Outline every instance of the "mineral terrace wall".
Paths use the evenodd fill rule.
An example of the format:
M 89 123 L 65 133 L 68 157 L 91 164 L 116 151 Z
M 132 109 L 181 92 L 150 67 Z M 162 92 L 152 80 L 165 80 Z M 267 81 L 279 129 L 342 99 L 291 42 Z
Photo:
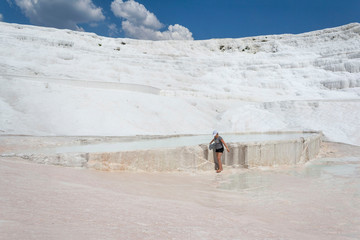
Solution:
M 175 149 L 158 149 L 111 153 L 91 153 L 86 155 L 87 161 L 86 166 L 100 170 L 131 170 L 154 171 L 178 171 L 201 170 L 209 170 L 214 169 L 214 163 L 215 155 L 213 151 L 208 149 L 208 145 L 198 145 L 198 146 L 174 148 Z M 294 165 L 306 162 L 316 157 L 320 149 L 322 135 L 320 133 L 307 138 L 300 138 L 295 140 L 273 141 L 245 143 L 228 143 L 230 152 L 225 152 L 223 156 L 223 162 L 225 166 L 234 167 L 244 167 L 286 165 Z
M 222 160 L 226 166 L 239 167 L 269 166 L 284 165 L 295 165 L 300 163 L 304 163 L 316 157 L 320 150 L 322 140 L 321 139 L 322 135 L 318 134 L 307 138 L 300 138 L 295 140 L 277 141 L 273 141 L 242 143 L 230 143 L 228 144 L 230 151 L 229 153 L 225 151 Z M 215 152 L 208 150 L 203 146 L 207 160 L 214 163 L 215 156 Z
M 71 167 L 83 167 L 106 171 L 145 171 L 149 172 L 158 171 L 184 171 L 213 170 L 215 166 L 215 153 L 208 149 L 208 145 L 202 144 L 201 145 L 163 149 L 157 149 L 115 152 L 85 153 L 69 153 L 47 154 L 42 153 L 24 154 L 16 154 L 16 156 L 37 163 L 56 165 Z M 228 143 L 230 151 L 229 153 L 225 151 L 222 160 L 225 167 L 238 168 L 243 168 L 259 166 L 294 165 L 304 163 L 316 157 L 320 149 L 322 134 L 318 133 L 305 138 L 302 137 L 294 140 L 268 141 L 241 143 Z

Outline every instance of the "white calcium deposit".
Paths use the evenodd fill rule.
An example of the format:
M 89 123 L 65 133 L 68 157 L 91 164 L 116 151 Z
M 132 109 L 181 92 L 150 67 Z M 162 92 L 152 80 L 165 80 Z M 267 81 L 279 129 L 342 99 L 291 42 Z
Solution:
M 89 33 L 4 23 L 0 21 L 0 134 L 110 136 L 189 134 L 209 133 L 215 128 L 222 132 L 249 132 L 303 130 L 321 130 L 328 140 L 360 145 L 360 46 L 360 23 L 355 23 L 335 28 L 296 35 L 279 35 L 261 36 L 236 39 L 216 39 L 201 41 L 150 41 L 108 38 Z

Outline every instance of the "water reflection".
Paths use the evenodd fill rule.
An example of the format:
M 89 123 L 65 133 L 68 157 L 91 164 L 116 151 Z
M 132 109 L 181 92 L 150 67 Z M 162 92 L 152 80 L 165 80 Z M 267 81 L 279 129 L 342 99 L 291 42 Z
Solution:
M 315 178 L 324 179 L 338 179 L 338 178 L 342 179 L 357 178 L 360 176 L 360 159 L 355 157 L 348 157 L 346 158 L 326 158 L 319 160 L 315 160 L 308 163 L 305 167 L 301 168 L 294 169 L 293 174 L 299 176 Z
M 274 169 L 265 171 L 258 169 L 244 170 L 240 172 L 216 177 L 215 181 L 218 183 L 217 188 L 223 190 L 242 192 L 253 194 L 261 194 L 266 195 L 268 189 L 273 185 L 287 184 L 276 180 L 279 175 L 296 177 L 299 181 L 302 179 L 307 179 L 314 180 L 313 183 L 321 183 L 324 188 L 329 191 L 339 192 L 343 192 L 351 195 L 358 200 L 360 196 L 360 158 L 356 157 L 348 157 L 346 158 L 326 158 L 318 160 L 314 160 L 305 165 L 293 167 L 286 169 Z
M 218 182 L 220 183 L 218 187 L 220 189 L 224 190 L 247 191 L 261 191 L 265 189 L 271 184 L 271 178 L 269 178 L 269 175 L 264 173 L 260 171 L 244 171 L 244 172 L 232 174 L 228 176 L 222 178 L 222 182 Z

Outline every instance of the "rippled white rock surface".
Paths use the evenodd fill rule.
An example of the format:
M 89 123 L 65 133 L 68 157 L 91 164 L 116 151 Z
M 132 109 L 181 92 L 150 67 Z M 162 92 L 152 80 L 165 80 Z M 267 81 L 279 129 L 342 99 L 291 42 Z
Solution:
M 188 239 L 275 239 L 354 240 L 360 238 L 360 148 L 353 146 L 329 143 L 325 143 L 319 159 L 295 168 L 256 168 L 244 170 L 226 170 L 220 174 L 212 173 L 183 174 L 169 173 L 112 173 L 34 164 L 7 158 L 0 158 L 0 239 Z

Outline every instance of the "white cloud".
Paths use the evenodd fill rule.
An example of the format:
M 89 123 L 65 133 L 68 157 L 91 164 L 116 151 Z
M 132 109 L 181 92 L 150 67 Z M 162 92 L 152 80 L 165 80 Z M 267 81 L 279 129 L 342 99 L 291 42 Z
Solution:
M 122 26 L 126 36 L 139 39 L 156 40 L 192 40 L 192 34 L 187 28 L 182 26 L 178 24 L 170 25 L 166 31 L 160 31 L 164 26 L 157 18 L 154 14 L 148 11 L 145 6 L 133 0 L 124 1 L 120 0 L 114 0 L 111 5 L 111 8 L 115 16 L 119 17 L 123 19 Z
M 182 26 L 177 24 L 169 26 L 167 31 L 162 31 L 164 32 L 154 30 L 141 25 L 139 26 L 133 24 L 132 22 L 128 21 L 123 21 L 122 23 L 122 27 L 126 34 L 130 37 L 139 39 L 156 40 L 192 40 L 192 33 L 186 28 Z
M 119 32 L 119 31 L 116 24 L 112 23 L 113 24 L 108 25 L 108 30 L 110 38 L 111 37 L 116 36 Z
M 82 31 L 83 29 L 78 26 L 78 24 L 83 23 L 89 23 L 104 20 L 105 18 L 102 12 L 101 8 L 95 6 L 92 2 L 92 0 L 46 0 L 14 0 L 17 6 L 19 6 L 24 13 L 30 20 L 31 24 L 60 28 L 65 28 L 74 30 L 78 30 Z
M 159 21 L 155 15 L 147 10 L 144 6 L 144 5 L 138 3 L 132 0 L 124 2 L 121 0 L 116 0 L 111 3 L 111 8 L 115 16 L 123 18 L 138 26 L 140 25 L 151 29 L 155 29 L 157 30 L 163 27 L 163 26 Z
M 169 26 L 167 31 L 162 32 L 164 40 L 165 39 L 180 40 L 184 39 L 188 40 L 193 39 L 192 37 L 192 33 L 185 27 L 181 25 L 177 24 L 173 25 L 171 25 Z
M 89 24 L 90 26 L 94 28 L 99 26 L 99 24 L 95 22 L 93 22 Z
M 3 21 L 3 16 L 4 15 L 0 14 L 0 21 Z

